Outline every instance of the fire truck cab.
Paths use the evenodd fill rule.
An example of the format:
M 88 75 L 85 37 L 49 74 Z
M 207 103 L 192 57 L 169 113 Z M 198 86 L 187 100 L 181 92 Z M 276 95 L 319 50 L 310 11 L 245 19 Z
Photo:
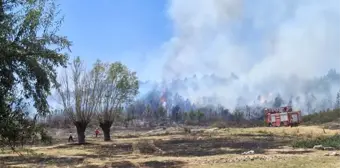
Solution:
M 268 108 L 264 109 L 265 117 L 265 121 L 267 125 L 268 126 L 272 127 L 289 126 L 296 126 L 300 124 L 301 120 L 301 111 L 293 111 L 291 106 L 284 106 L 286 107 L 274 108 Z

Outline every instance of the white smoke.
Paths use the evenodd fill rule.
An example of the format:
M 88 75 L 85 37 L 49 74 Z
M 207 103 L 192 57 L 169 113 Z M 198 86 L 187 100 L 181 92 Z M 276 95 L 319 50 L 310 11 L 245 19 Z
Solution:
M 195 101 L 204 96 L 213 96 L 218 98 L 217 103 L 233 108 L 237 103 L 237 98 L 241 96 L 248 102 L 254 101 L 259 94 L 278 93 L 287 98 L 292 95 L 302 95 L 306 80 L 326 74 L 331 67 L 339 72 L 340 68 L 340 0 L 277 0 L 273 1 L 263 0 L 170 0 L 168 11 L 169 16 L 173 23 L 174 35 L 164 46 L 164 53 L 167 58 L 163 70 L 163 76 L 166 81 L 175 78 L 182 78 L 196 74 L 213 74 L 223 77 L 229 77 L 231 73 L 237 74 L 240 79 L 227 86 L 201 85 L 198 90 L 187 89 L 179 90 L 180 94 Z M 331 87 L 332 93 L 336 94 L 334 90 L 339 90 L 340 84 Z

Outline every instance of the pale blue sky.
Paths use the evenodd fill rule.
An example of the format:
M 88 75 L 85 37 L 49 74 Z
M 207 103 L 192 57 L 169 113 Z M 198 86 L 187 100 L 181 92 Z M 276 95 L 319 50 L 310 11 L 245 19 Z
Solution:
M 167 16 L 166 10 L 168 1 L 162 0 L 103 0 L 90 3 L 89 2 L 72 0 L 59 0 L 62 12 L 65 16 L 65 20 L 61 29 L 62 34 L 68 36 L 73 43 L 71 56 L 79 56 L 90 65 L 97 59 L 105 61 L 121 61 L 139 72 L 143 66 L 143 61 L 148 53 L 161 45 L 171 37 L 171 25 Z

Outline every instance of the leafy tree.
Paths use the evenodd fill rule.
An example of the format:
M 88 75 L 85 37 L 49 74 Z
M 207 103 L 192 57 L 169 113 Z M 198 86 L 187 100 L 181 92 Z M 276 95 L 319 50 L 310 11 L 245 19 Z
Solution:
M 191 121 L 195 121 L 197 116 L 197 112 L 196 114 L 195 111 L 191 110 L 189 113 L 189 118 Z
M 0 131 L 1 135 L 0 138 L 0 142 L 2 146 L 9 145 L 14 151 L 14 149 L 18 144 L 23 142 L 25 137 L 24 134 L 29 135 L 27 136 L 33 135 L 31 131 L 24 129 L 30 126 L 29 120 L 28 120 L 27 116 L 28 116 L 27 112 L 23 111 L 25 110 L 25 105 L 20 102 L 15 102 L 17 106 L 14 109 L 10 106 L 14 104 L 11 104 L 4 108 L 3 109 L 0 114 Z M 16 101 L 15 99 L 12 100 Z
M 98 116 L 100 127 L 102 128 L 104 135 L 104 141 L 111 141 L 110 134 L 110 129 L 114 121 L 114 116 L 118 109 L 125 105 L 130 103 L 138 93 L 139 83 L 135 72 L 130 71 L 126 66 L 119 62 L 117 62 L 110 64 L 104 64 L 99 61 L 94 65 L 94 70 L 95 76 L 103 76 L 103 78 L 98 81 L 100 85 L 100 95 L 97 95 L 97 99 L 95 100 L 99 102 Z
M 183 115 L 183 120 L 186 121 L 190 120 L 189 112 L 184 112 Z
M 34 133 L 26 129 L 19 129 L 35 123 L 33 122 L 26 122 L 28 119 L 28 115 L 24 108 L 25 104 L 24 99 L 32 99 L 35 107 L 38 113 L 43 115 L 49 113 L 49 106 L 47 101 L 47 97 L 50 93 L 50 88 L 56 85 L 56 67 L 61 66 L 65 66 L 67 61 L 67 56 L 60 52 L 70 47 L 71 43 L 66 37 L 58 35 L 58 30 L 62 22 L 62 18 L 58 17 L 59 10 L 56 4 L 53 0 L 32 0 L 28 1 L 16 0 L 0 0 L 0 126 L 0 135 L 1 141 L 11 142 L 16 141 L 20 134 L 30 135 Z
M 205 115 L 202 111 L 198 110 L 196 116 L 197 116 L 197 120 L 200 122 L 203 120 Z

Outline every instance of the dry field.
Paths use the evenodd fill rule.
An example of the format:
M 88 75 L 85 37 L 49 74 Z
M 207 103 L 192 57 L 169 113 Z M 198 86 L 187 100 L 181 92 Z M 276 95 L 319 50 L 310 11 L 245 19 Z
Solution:
M 184 132 L 182 128 L 172 128 L 141 132 L 121 131 L 113 133 L 114 137 L 112 142 L 103 142 L 102 138 L 87 137 L 88 144 L 84 145 L 66 144 L 66 138 L 61 140 L 61 142 L 52 146 L 36 147 L 29 147 L 20 150 L 24 157 L 5 149 L 0 155 L 0 167 L 80 167 L 85 168 L 120 167 L 124 168 L 145 167 L 153 167 L 157 168 L 168 167 L 223 168 L 227 167 L 240 168 L 263 168 L 267 167 L 284 168 L 310 168 L 314 167 L 319 168 L 336 168 L 340 167 L 340 156 L 324 156 L 329 151 L 319 151 L 312 149 L 295 149 L 290 146 L 292 141 L 299 139 L 333 135 L 340 132 L 337 130 L 324 129 L 314 126 L 299 126 L 301 127 L 261 128 L 229 128 L 223 129 L 211 128 L 193 130 L 190 134 Z M 250 150 L 254 150 L 254 154 L 246 155 L 242 155 L 242 153 Z

